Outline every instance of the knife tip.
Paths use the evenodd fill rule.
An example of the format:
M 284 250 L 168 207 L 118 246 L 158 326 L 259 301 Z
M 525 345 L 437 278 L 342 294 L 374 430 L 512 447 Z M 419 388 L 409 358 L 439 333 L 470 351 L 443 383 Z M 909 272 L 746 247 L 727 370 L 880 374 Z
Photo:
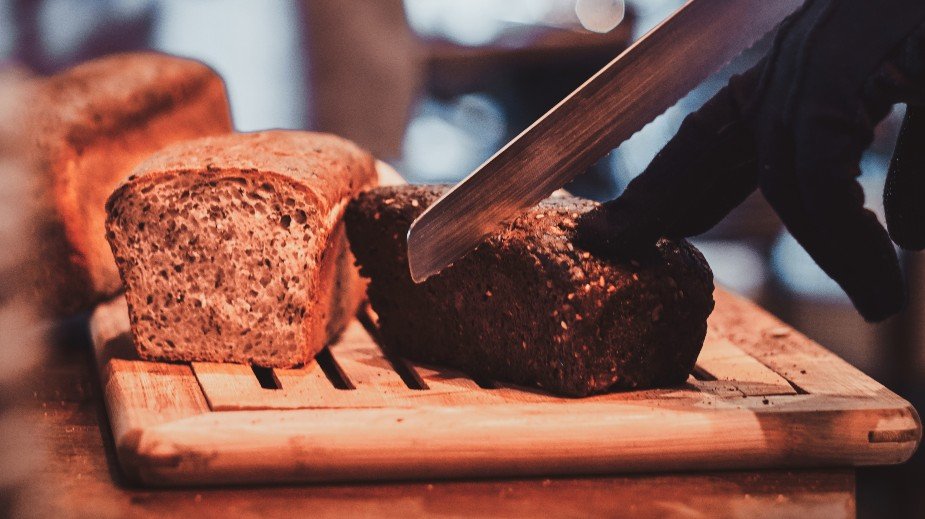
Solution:
M 420 246 L 417 242 L 415 231 L 415 225 L 418 221 L 415 220 L 409 230 L 406 237 L 407 253 L 407 257 L 409 270 L 412 280 L 417 284 L 423 283 L 434 273 L 431 269 L 427 267 L 421 252 L 419 250 Z
M 415 267 L 415 263 L 411 260 L 409 255 L 409 271 L 412 279 L 415 284 L 419 284 L 425 282 L 429 278 L 432 273 L 431 272 L 427 272 Z

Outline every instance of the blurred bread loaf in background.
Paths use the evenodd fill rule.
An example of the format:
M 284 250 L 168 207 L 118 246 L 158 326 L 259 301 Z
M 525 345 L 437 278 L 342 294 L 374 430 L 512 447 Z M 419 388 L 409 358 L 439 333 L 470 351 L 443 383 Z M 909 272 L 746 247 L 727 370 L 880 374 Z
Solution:
M 43 225 L 35 231 L 39 246 L 37 266 L 40 270 L 37 287 L 42 296 L 42 308 L 49 317 L 61 317 L 84 311 L 121 290 L 119 275 L 105 237 L 105 200 L 137 164 L 162 147 L 187 139 L 227 133 L 232 130 L 229 107 L 222 79 L 208 67 L 195 61 L 154 53 L 130 53 L 110 56 L 85 63 L 38 82 L 31 91 L 25 120 L 29 127 L 29 142 L 35 178 L 41 192 L 42 203 L 38 210 Z
M 29 396 L 26 386 L 46 351 L 45 328 L 38 317 L 38 302 L 33 289 L 35 271 L 31 268 L 38 248 L 31 232 L 38 221 L 35 203 L 38 186 L 31 174 L 26 135 L 22 123 L 27 106 L 27 92 L 32 83 L 26 73 L 16 69 L 0 70 L 0 517 L 25 516 L 34 501 L 35 482 L 40 466 L 42 451 L 37 428 L 38 419 L 34 416 L 38 411 L 28 406 Z

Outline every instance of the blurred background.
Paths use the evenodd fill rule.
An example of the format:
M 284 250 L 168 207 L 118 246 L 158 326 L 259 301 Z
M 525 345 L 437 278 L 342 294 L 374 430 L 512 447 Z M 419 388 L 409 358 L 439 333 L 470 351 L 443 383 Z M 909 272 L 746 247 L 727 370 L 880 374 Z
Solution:
M 675 0 L 293 0 L 0 0 L 0 80 L 50 74 L 82 61 L 113 52 L 154 49 L 205 61 L 226 79 L 236 128 L 243 131 L 271 128 L 306 128 L 341 133 L 395 166 L 411 182 L 456 182 L 683 2 Z M 719 283 L 752 299 L 908 399 L 920 410 L 925 409 L 925 328 L 918 319 L 925 315 L 925 273 L 920 256 L 904 256 L 912 303 L 904 314 L 878 326 L 862 322 L 838 287 L 822 273 L 783 228 L 760 196 L 754 196 L 711 232 L 694 240 L 709 260 Z M 766 46 L 763 42 L 717 74 L 567 187 L 574 193 L 603 201 L 615 197 L 673 134 L 683 118 L 718 90 L 732 73 L 753 64 Z M 859 508 L 862 515 L 879 516 L 922 510 L 925 457 L 921 452 L 908 465 L 860 471 Z M 864 157 L 862 181 L 870 208 L 881 213 L 882 185 L 903 110 L 901 106 L 881 127 L 874 148 Z

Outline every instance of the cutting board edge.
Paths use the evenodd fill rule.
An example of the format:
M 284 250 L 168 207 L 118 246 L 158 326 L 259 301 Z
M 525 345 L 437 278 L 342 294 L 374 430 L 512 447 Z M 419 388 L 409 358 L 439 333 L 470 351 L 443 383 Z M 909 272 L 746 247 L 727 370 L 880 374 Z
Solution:
M 479 430 L 483 441 L 507 437 L 508 443 L 494 441 L 490 449 L 474 444 L 460 448 L 446 433 L 434 439 L 421 424 L 426 424 L 433 413 L 447 414 L 437 407 L 357 410 L 344 424 L 337 421 L 343 410 L 261 411 L 231 411 L 207 413 L 147 427 L 126 430 L 116 439 L 118 456 L 132 478 L 150 487 L 264 483 L 297 483 L 541 476 L 750 469 L 813 468 L 899 464 L 905 461 L 917 450 L 922 434 L 920 418 L 910 405 L 897 402 L 897 407 L 877 409 L 858 407 L 813 412 L 799 409 L 759 412 L 749 409 L 710 411 L 714 424 L 695 416 L 681 424 L 667 412 L 664 419 L 674 419 L 676 426 L 668 429 L 651 422 L 645 432 L 646 453 L 641 451 L 639 438 L 619 434 L 622 428 L 588 427 L 581 443 L 556 435 L 562 431 L 555 420 L 547 420 L 549 431 L 536 424 L 531 435 L 524 435 L 520 424 L 515 434 L 498 429 L 497 418 L 511 410 L 496 405 L 484 416 L 478 416 L 479 405 L 465 410 L 465 423 L 447 429 L 466 437 L 466 430 Z M 354 438 L 345 433 L 367 418 L 377 420 L 379 436 L 370 439 L 361 429 Z M 550 433 L 553 442 L 570 441 L 570 448 L 556 454 L 548 449 L 549 440 L 532 442 L 533 436 Z M 739 424 L 737 434 L 725 440 L 716 432 L 719 421 L 724 429 Z M 892 441 L 871 442 L 871 434 L 876 431 L 896 433 Z M 575 409 L 562 406 L 561 413 L 575 418 Z M 381 422 L 396 420 L 391 432 Z M 262 426 L 257 438 L 247 434 Z M 587 413 L 597 414 L 597 406 L 590 405 Z M 570 424 L 569 436 L 580 436 Z M 678 434 L 679 427 L 696 426 Z M 539 404 L 523 404 L 516 407 L 539 407 Z M 768 450 L 767 440 L 776 446 Z M 612 423 L 619 426 L 620 416 Z

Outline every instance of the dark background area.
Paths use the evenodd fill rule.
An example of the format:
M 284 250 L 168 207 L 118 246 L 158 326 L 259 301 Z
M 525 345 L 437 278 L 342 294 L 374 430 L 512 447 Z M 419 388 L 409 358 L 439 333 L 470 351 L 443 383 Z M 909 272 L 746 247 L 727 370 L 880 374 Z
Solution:
M 199 59 L 214 67 L 227 81 L 236 128 L 243 131 L 271 128 L 308 128 L 334 132 L 352 139 L 392 164 L 412 182 L 453 182 L 460 179 L 619 52 L 683 2 L 679 0 L 627 0 L 626 9 L 576 15 L 575 0 L 353 0 L 344 3 L 327 0 L 199 0 L 0 0 L 0 75 L 46 75 L 91 58 L 124 50 L 155 49 Z M 921 256 L 906 254 L 903 258 L 910 289 L 910 306 L 903 314 L 877 326 L 863 322 L 840 290 L 795 243 L 760 197 L 755 195 L 710 233 L 695 240 L 710 262 L 719 283 L 754 300 L 921 408 L 925 409 L 925 271 Z M 671 136 L 683 118 L 718 90 L 730 74 L 753 63 L 762 51 L 762 43 L 702 85 L 568 187 L 577 194 L 604 201 L 616 196 Z M 925 455 L 920 451 L 907 465 L 859 470 L 858 503 L 861 517 L 912 516 L 925 509 Z M 862 179 L 870 209 L 881 214 L 882 185 L 903 109 L 899 106 L 879 130 L 876 144 L 864 158 Z M 586 27 L 607 28 L 622 20 L 608 32 L 591 32 Z

